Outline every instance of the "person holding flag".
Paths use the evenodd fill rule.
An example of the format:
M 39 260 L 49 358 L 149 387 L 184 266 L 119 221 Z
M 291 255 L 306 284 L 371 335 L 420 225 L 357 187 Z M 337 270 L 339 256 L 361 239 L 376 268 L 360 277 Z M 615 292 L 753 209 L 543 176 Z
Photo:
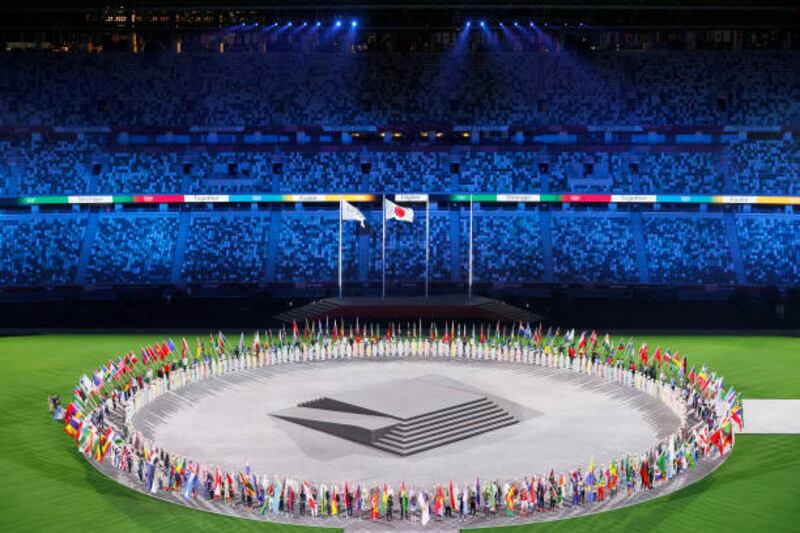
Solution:
M 401 483 L 400 502 L 400 520 L 408 519 L 408 510 L 409 500 L 407 490 L 404 482 Z

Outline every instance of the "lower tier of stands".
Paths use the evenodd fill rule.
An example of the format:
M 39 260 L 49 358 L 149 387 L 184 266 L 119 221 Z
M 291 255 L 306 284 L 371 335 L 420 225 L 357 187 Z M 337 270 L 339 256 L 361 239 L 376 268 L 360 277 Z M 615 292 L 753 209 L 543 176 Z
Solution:
M 342 273 L 345 283 L 379 283 L 384 274 L 389 285 L 422 284 L 426 277 L 432 284 L 466 284 L 471 262 L 474 283 L 533 284 L 537 283 L 800 286 L 800 215 L 771 213 L 573 211 L 476 206 L 471 225 L 468 207 L 432 207 L 427 228 L 424 212 L 418 212 L 414 223 L 388 222 L 384 255 L 381 211 L 365 209 L 366 226 L 345 222 L 342 241 Z M 265 210 L 136 211 L 0 214 L 0 287 L 19 287 L 79 285 L 215 284 L 226 283 L 295 284 L 335 284 L 338 276 L 339 238 L 338 210 L 328 207 L 276 207 Z

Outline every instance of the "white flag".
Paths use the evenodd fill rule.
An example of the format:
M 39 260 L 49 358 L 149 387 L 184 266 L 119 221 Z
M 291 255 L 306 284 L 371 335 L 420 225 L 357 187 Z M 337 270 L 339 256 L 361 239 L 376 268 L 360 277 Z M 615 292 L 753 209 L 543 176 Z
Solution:
M 386 219 L 391 220 L 393 219 L 408 222 L 413 222 L 414 217 L 414 213 L 413 209 L 403 207 L 388 200 L 384 200 L 384 210 Z
M 347 201 L 341 200 L 340 207 L 341 205 L 342 220 L 347 221 L 351 220 L 359 222 L 362 228 L 366 227 L 365 226 L 365 217 L 361 211 Z

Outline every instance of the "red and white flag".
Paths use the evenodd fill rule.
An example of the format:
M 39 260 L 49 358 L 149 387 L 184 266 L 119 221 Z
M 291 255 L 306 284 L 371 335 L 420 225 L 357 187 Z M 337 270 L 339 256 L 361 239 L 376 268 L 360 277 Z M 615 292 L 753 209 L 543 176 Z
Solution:
M 403 207 L 388 200 L 384 200 L 384 206 L 385 216 L 387 220 L 393 220 L 391 219 L 407 222 L 413 222 L 414 217 L 414 213 L 413 209 Z

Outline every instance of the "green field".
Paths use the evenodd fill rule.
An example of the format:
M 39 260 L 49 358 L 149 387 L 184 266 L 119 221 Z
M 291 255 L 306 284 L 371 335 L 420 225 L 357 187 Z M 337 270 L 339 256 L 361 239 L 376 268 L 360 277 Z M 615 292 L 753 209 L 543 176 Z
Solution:
M 93 365 L 162 337 L 147 335 L 84 335 L 25 336 L 0 338 L 0 473 L 0 531 L 73 531 L 216 530 L 229 529 L 298 532 L 306 528 L 284 526 L 233 519 L 194 511 L 147 498 L 106 479 L 83 460 L 47 412 L 46 396 L 56 392 L 68 399 L 79 375 Z M 534 530 L 623 531 L 797 531 L 797 502 L 800 498 L 800 436 L 739 436 L 733 456 L 717 472 L 685 490 L 639 506 L 588 517 L 518 528 L 507 528 L 502 531 Z M 800 398 L 800 339 L 783 337 L 695 336 L 649 336 L 649 346 L 669 347 L 689 356 L 690 366 L 705 363 L 719 371 L 747 398 Z

